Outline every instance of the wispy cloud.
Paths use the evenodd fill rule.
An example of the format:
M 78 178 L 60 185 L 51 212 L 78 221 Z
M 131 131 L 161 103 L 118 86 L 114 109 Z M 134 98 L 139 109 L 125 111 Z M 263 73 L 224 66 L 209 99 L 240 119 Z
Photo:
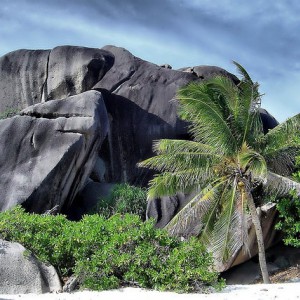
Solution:
M 94 47 L 100 47 L 109 44 L 125 47 L 141 58 L 157 63 L 169 63 L 176 68 L 204 64 L 216 65 L 235 72 L 230 60 L 236 60 L 243 64 L 255 80 L 261 81 L 262 90 L 266 92 L 265 105 L 276 117 L 282 120 L 299 112 L 300 108 L 298 97 L 300 90 L 298 86 L 300 66 L 300 37 L 298 33 L 300 26 L 300 4 L 299 0 L 274 1 L 206 0 L 80 0 L 67 1 L 59 0 L 46 1 L 34 0 L 22 0 L 16 1 L 2 0 L 0 6 L 0 55 L 19 48 L 50 48 L 63 44 L 70 44 Z M 288 105 L 282 108 L 281 101 L 288 101 Z

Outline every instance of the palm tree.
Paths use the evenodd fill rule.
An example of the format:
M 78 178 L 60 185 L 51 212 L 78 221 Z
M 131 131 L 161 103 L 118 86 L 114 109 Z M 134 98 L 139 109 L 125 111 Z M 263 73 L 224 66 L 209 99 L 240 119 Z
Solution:
M 264 134 L 259 112 L 261 97 L 258 90 L 258 84 L 253 82 L 244 68 L 239 63 L 234 62 L 242 78 L 237 86 L 228 77 L 218 76 L 207 81 L 198 83 L 192 83 L 180 89 L 177 96 L 179 117 L 190 123 L 189 131 L 193 138 L 193 141 L 163 139 L 155 142 L 153 147 L 156 155 L 140 163 L 139 166 L 153 169 L 160 172 L 149 182 L 148 199 L 175 194 L 179 192 L 194 194 L 190 202 L 172 219 L 166 227 L 169 232 L 174 235 L 183 235 L 188 232 L 198 235 L 201 241 L 207 245 L 209 249 L 224 261 L 228 260 L 243 246 L 247 248 L 249 213 L 252 220 L 256 234 L 261 272 L 265 283 L 270 283 L 266 262 L 262 231 L 260 221 L 256 209 L 254 195 L 258 187 L 262 187 L 266 195 L 284 196 L 291 189 L 295 187 L 300 195 L 300 185 L 287 177 L 291 172 L 294 164 L 294 159 L 300 148 L 299 142 L 295 137 L 299 136 L 300 124 L 300 114 L 293 117 Z

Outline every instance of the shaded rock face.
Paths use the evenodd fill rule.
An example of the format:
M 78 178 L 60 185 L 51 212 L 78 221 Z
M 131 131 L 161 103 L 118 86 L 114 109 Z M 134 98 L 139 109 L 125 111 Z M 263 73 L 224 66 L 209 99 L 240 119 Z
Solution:
M 104 97 L 110 120 L 110 133 L 106 144 L 98 154 L 108 164 L 107 181 L 126 181 L 135 184 L 145 185 L 152 174 L 147 171 L 137 168 L 136 163 L 152 155 L 152 141 L 164 138 L 188 138 L 187 129 L 187 124 L 177 118 L 176 110 L 177 105 L 175 98 L 177 90 L 190 82 L 202 80 L 196 73 L 182 72 L 159 66 L 137 58 L 125 49 L 112 46 L 107 46 L 102 49 L 114 54 L 115 60 L 114 64 L 101 80 L 93 87 L 96 89 L 105 90 Z M 208 77 L 217 74 L 223 74 L 229 77 L 236 77 L 221 68 L 202 66 L 202 70 Z
M 114 62 L 114 57 L 109 52 L 99 49 L 79 47 L 69 46 L 61 46 L 53 49 L 50 53 L 48 63 L 48 68 L 47 79 L 43 91 L 43 100 L 45 101 L 53 99 L 61 99 L 73 95 L 79 94 L 92 88 L 104 75 L 111 67 Z
M 216 66 L 212 66 L 200 65 L 201 66 L 197 66 L 184 68 L 178 69 L 183 72 L 191 73 L 198 77 L 198 78 L 207 80 L 219 75 L 229 77 L 236 85 L 239 81 L 239 79 L 234 75 L 221 68 Z
M 124 181 L 137 184 L 145 184 L 149 177 L 140 169 L 136 168 L 136 163 L 141 160 L 152 155 L 152 140 L 169 137 L 174 138 L 187 133 L 183 122 L 179 121 L 176 115 L 176 102 L 170 100 L 174 99 L 176 92 L 178 88 L 197 78 L 193 75 L 168 69 L 163 68 L 140 59 L 134 56 L 125 49 L 111 46 L 103 47 L 103 49 L 112 53 L 115 58 L 115 62 L 111 69 L 104 76 L 93 88 L 103 91 L 105 102 L 110 120 L 110 131 L 106 146 L 102 150 L 99 154 L 108 165 L 107 181 Z
M 8 242 L 0 239 L 0 290 L 2 294 L 38 293 L 36 294 L 51 292 L 59 292 L 63 289 L 58 275 L 54 267 L 40 262 L 21 245 L 17 243 Z
M 189 138 L 187 131 L 187 124 L 177 118 L 175 97 L 177 89 L 193 81 L 201 81 L 220 74 L 231 78 L 234 82 L 238 82 L 237 78 L 223 69 L 213 66 L 197 66 L 174 71 L 167 66 L 157 66 L 134 56 L 125 49 L 112 46 L 106 46 L 101 49 L 67 46 L 61 46 L 50 50 L 38 51 L 22 50 L 12 52 L 0 58 L 0 112 L 9 107 L 18 107 L 23 108 L 34 103 L 42 102 L 54 99 L 60 99 L 92 89 L 101 91 L 108 114 L 108 134 L 102 145 L 98 150 L 97 163 L 90 178 L 98 182 L 127 182 L 138 185 L 145 185 L 152 175 L 150 171 L 136 167 L 136 163 L 153 155 L 152 150 L 153 140 L 165 138 Z M 158 199 L 148 212 L 148 216 L 155 216 L 159 224 L 165 224 L 176 212 L 185 200 L 181 201 L 182 197 L 175 197 L 170 204 L 166 204 L 167 199 L 162 206 Z M 24 126 L 29 129 L 31 123 L 30 118 L 26 121 L 23 117 Z M 17 121 L 12 121 L 17 128 L 21 126 Z M 265 112 L 266 120 L 273 118 Z M 38 113 L 47 116 L 46 112 L 41 112 L 44 108 Z M 49 118 L 53 119 L 50 112 Z M 161 218 L 165 220 L 160 223 Z
M 84 185 L 94 165 L 98 151 L 108 131 L 108 122 L 107 113 L 100 93 L 96 91 L 90 91 L 62 100 L 56 100 L 34 105 L 22 111 L 21 115 L 0 121 L 0 149 L 1 153 L 0 160 L 0 212 L 18 204 L 22 204 L 29 211 L 41 213 L 59 204 L 59 211 L 64 211 L 71 203 L 77 193 Z
M 275 127 L 279 124 L 277 120 L 264 109 L 262 108 L 259 109 L 260 113 L 261 119 L 263 123 L 264 133 L 266 134 L 269 130 L 274 128 Z
M 84 214 L 91 214 L 92 212 L 96 213 L 96 208 L 99 200 L 109 196 L 110 193 L 114 186 L 114 184 L 110 183 L 102 183 L 96 182 L 89 180 L 82 190 L 78 194 L 74 201 L 68 210 L 68 218 L 72 220 L 80 220 Z
M 0 113 L 10 108 L 21 109 L 42 101 L 43 87 L 47 77 L 47 62 L 50 50 L 17 50 L 0 57 Z
M 148 219 L 152 218 L 156 220 L 156 228 L 164 228 L 170 221 L 190 200 L 187 196 L 182 193 L 178 193 L 174 196 L 167 196 L 155 199 L 148 201 L 147 209 L 146 214 L 146 218 Z
M 217 74 L 221 74 L 234 78 L 236 77 L 219 67 L 202 66 L 194 67 L 192 72 L 184 72 L 158 66 L 138 58 L 133 55 L 125 49 L 112 46 L 107 46 L 101 49 L 69 46 L 61 46 L 50 50 L 19 50 L 8 54 L 0 58 L 0 113 L 9 108 L 24 108 L 35 103 L 56 99 L 62 99 L 68 96 L 78 94 L 91 89 L 95 89 L 103 92 L 106 107 L 109 113 L 110 126 L 109 135 L 99 154 L 105 165 L 104 180 L 110 182 L 124 181 L 137 184 L 145 184 L 150 177 L 150 172 L 136 168 L 136 163 L 152 155 L 152 140 L 164 138 L 187 138 L 186 124 L 176 117 L 176 102 L 172 101 L 175 97 L 177 89 L 192 81 L 206 79 Z
M 62 99 L 72 95 L 78 94 L 91 89 L 94 84 L 98 82 L 109 68 L 113 65 L 114 59 L 112 55 L 106 51 L 99 49 L 69 46 L 56 47 L 52 50 L 19 50 L 12 52 L 0 57 L 0 113 L 10 108 L 15 108 L 22 109 L 37 103 L 52 99 Z

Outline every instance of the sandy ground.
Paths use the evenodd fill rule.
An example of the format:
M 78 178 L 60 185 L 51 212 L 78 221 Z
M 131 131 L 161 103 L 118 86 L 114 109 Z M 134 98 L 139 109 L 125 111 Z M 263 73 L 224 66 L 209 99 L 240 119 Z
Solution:
M 253 300 L 268 299 L 283 299 L 287 300 L 294 299 L 300 299 L 300 282 L 296 283 L 273 284 L 269 285 L 260 284 L 250 285 L 237 285 L 227 286 L 222 292 L 209 294 L 178 294 L 171 292 L 166 292 L 150 291 L 137 288 L 125 288 L 125 289 L 97 292 L 86 291 L 73 293 L 47 294 L 38 295 L 34 294 L 10 295 L 0 295 L 0 300 L 10 300 L 8 299 L 17 300 L 80 300 L 94 300 L 103 299 L 107 300 L 116 299 L 125 300 L 123 299 L 138 300 L 184 300 L 199 300 L 203 299 L 218 300 L 226 300 L 224 299 L 233 300 L 244 300 L 249 299 Z

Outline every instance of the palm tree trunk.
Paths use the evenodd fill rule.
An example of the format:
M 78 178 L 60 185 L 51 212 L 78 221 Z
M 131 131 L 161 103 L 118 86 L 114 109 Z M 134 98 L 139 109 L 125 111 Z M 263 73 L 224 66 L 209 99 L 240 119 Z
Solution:
M 258 216 L 253 198 L 251 192 L 248 192 L 248 205 L 255 230 L 257 239 L 258 248 L 259 262 L 262 275 L 263 279 L 263 282 L 267 284 L 271 283 L 270 280 L 266 262 L 265 251 L 264 246 L 263 235 L 261 226 L 260 221 Z

